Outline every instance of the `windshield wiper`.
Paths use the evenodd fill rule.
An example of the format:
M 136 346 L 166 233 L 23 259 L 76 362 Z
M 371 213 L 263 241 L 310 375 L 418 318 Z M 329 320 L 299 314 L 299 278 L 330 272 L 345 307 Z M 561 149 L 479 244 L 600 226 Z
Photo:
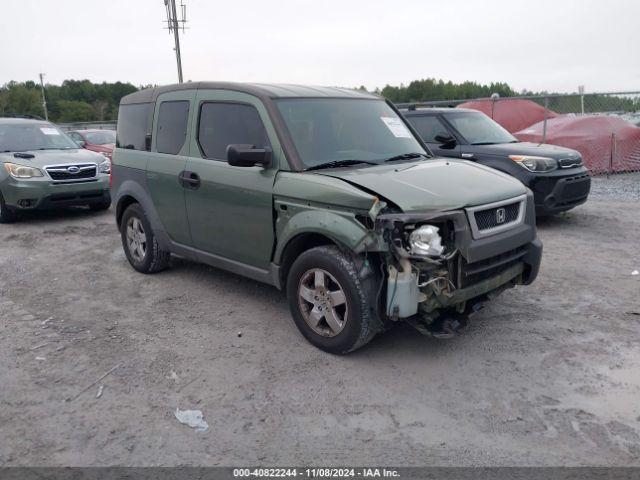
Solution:
M 492 145 L 496 144 L 496 142 L 486 141 L 483 141 L 479 142 L 474 142 L 470 144 L 472 145 Z
M 341 167 L 350 166 L 358 164 L 362 164 L 377 165 L 377 163 L 369 161 L 361 160 L 334 160 L 309 167 L 305 169 L 305 171 L 316 170 L 320 169 Z
M 412 153 L 407 153 L 394 156 L 391 157 L 385 160 L 385 162 L 413 159 L 421 157 L 430 158 L 427 154 L 415 152 L 410 152 Z

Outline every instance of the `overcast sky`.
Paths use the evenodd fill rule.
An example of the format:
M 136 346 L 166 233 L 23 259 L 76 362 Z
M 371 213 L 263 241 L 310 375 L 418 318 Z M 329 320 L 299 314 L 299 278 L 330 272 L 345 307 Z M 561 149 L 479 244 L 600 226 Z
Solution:
M 468 80 L 484 83 L 502 80 L 518 90 L 574 91 L 583 83 L 588 91 L 640 90 L 640 0 L 412 0 L 408 1 L 292 0 L 186 0 L 189 30 L 181 37 L 184 79 L 275 82 L 373 88 L 406 83 L 419 78 L 434 77 L 457 82 Z M 163 0 L 3 0 L 0 21 L 0 85 L 11 80 L 37 80 L 37 72 L 46 72 L 46 82 L 61 83 L 65 78 L 131 82 L 137 85 L 175 83 L 177 79 L 172 36 L 162 27 L 165 14 Z

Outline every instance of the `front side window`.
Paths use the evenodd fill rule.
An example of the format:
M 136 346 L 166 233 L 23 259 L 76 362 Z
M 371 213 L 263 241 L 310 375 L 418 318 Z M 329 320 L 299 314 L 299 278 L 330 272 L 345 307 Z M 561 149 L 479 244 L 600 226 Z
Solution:
M 270 147 L 270 143 L 262 121 L 256 108 L 247 104 L 206 102 L 201 105 L 198 132 L 198 142 L 205 158 L 227 161 L 227 147 L 232 144 L 245 144 L 252 145 L 256 148 Z
M 49 123 L 28 123 L 12 123 L 0 124 L 0 152 L 14 152 L 36 150 L 54 150 L 77 149 L 78 145 L 56 126 Z
M 334 161 L 351 160 L 380 163 L 388 158 L 409 153 L 428 154 L 406 126 L 403 121 L 386 102 L 379 100 L 340 98 L 290 98 L 276 100 L 277 106 L 283 118 L 301 160 L 307 168 Z
M 408 116 L 407 119 L 414 127 L 423 140 L 428 143 L 441 143 L 436 140 L 436 136 L 442 136 L 449 137 L 451 135 L 438 117 L 431 115 L 427 115 L 423 116 Z
M 166 101 L 161 103 L 159 108 L 156 139 L 156 148 L 159 153 L 178 154 L 182 148 L 186 139 L 189 110 L 189 101 Z
M 73 140 L 77 142 L 83 141 L 83 139 L 78 133 L 74 132 L 68 132 L 68 134 L 72 139 Z
M 486 145 L 504 143 L 513 143 L 518 140 L 500 125 L 484 114 L 480 112 L 451 112 L 446 118 L 468 143 L 474 145 Z

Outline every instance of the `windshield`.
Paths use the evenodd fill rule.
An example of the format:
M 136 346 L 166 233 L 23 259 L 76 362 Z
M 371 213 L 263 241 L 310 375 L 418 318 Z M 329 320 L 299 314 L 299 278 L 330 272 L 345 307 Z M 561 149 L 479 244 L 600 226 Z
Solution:
M 467 112 L 452 112 L 447 114 L 446 118 L 453 126 L 464 138 L 469 144 L 493 144 L 517 142 L 517 139 L 501 126 L 483 113 Z
M 115 144 L 116 136 L 115 131 L 105 130 L 104 131 L 94 132 L 88 132 L 84 133 L 84 137 L 85 137 L 88 143 L 98 145 L 111 144 Z
M 284 120 L 300 158 L 307 168 L 334 161 L 351 160 L 380 163 L 391 157 L 411 153 L 427 154 L 399 117 L 384 101 L 376 100 L 321 98 L 276 99 L 276 104 Z
M 46 123 L 24 123 L 22 124 L 0 124 L 0 152 L 10 152 L 34 150 L 63 149 L 77 149 L 78 147 L 71 139 L 54 125 Z

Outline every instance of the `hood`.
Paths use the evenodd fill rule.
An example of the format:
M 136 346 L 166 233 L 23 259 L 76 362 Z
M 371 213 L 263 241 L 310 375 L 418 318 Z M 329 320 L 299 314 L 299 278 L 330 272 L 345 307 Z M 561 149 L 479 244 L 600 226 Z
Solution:
M 557 160 L 569 158 L 580 158 L 580 153 L 574 150 L 556 145 L 544 144 L 540 144 L 528 142 L 519 142 L 515 143 L 509 143 L 489 145 L 473 145 L 465 146 L 465 151 L 477 153 L 482 153 L 492 155 L 525 155 L 549 157 Z
M 44 150 L 26 151 L 20 153 L 33 154 L 34 158 L 15 158 L 13 152 L 5 153 L 0 154 L 0 162 L 9 162 L 38 168 L 42 168 L 46 166 L 71 164 L 82 163 L 94 163 L 98 164 L 104 161 L 105 157 L 101 154 L 84 149 L 70 149 L 68 150 Z
M 396 204 L 406 213 L 456 209 L 485 204 L 518 196 L 526 193 L 526 188 L 517 180 L 510 176 L 484 166 L 461 160 L 436 158 L 422 161 L 406 163 L 391 163 L 378 166 L 364 167 L 355 167 L 314 171 L 318 174 L 338 178 L 367 190 Z

